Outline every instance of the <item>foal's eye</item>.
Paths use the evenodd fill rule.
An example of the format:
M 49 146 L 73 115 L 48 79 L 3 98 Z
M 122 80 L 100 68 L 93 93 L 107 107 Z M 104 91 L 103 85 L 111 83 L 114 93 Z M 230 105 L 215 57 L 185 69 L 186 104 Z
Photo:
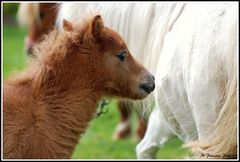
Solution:
M 116 56 L 119 60 L 123 62 L 125 60 L 127 52 L 127 50 L 121 50 Z

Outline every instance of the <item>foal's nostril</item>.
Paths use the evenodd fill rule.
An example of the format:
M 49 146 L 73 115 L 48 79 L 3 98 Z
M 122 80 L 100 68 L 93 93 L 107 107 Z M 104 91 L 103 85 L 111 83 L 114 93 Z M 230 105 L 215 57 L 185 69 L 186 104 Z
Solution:
M 150 74 L 146 76 L 148 82 L 154 82 L 155 80 L 154 76 L 151 74 Z

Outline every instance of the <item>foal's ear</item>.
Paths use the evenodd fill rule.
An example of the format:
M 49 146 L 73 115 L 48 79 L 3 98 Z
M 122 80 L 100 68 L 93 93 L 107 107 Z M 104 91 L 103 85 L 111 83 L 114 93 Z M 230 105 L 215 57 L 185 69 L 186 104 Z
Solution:
M 65 32 L 69 32 L 73 31 L 73 24 L 70 22 L 64 19 L 63 22 L 63 28 Z
M 93 36 L 95 37 L 99 36 L 101 32 L 104 27 L 103 21 L 100 15 L 96 15 L 93 19 L 91 23 L 91 31 Z

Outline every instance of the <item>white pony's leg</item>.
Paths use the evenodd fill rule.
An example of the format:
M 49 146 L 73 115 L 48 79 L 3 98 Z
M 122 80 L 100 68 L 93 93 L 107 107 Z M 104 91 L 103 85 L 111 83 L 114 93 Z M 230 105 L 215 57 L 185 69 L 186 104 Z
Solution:
M 169 128 L 167 124 L 161 114 L 159 107 L 155 107 L 153 111 L 150 116 L 146 133 L 142 141 L 138 144 L 136 148 L 137 158 L 140 159 L 152 159 L 156 158 L 156 154 L 160 146 L 164 144 L 173 134 Z

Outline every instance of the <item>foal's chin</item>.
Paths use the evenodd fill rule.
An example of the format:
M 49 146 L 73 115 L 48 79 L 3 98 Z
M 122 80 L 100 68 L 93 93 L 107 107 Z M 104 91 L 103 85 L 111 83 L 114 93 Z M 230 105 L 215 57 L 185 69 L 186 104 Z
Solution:
M 139 90 L 139 92 L 131 95 L 128 91 L 127 97 L 126 96 L 122 96 L 122 98 L 127 98 L 134 100 L 141 100 L 146 98 L 150 93 L 148 93 L 142 90 Z
M 106 93 L 103 93 L 105 97 L 110 97 L 127 99 L 137 100 L 141 100 L 146 98 L 150 93 L 151 95 L 151 92 L 143 90 L 144 89 L 138 89 L 134 91 L 128 90 L 124 90 L 120 91 L 120 89 L 113 89 L 115 90 L 111 89 L 108 89 L 104 92 Z
M 140 91 L 140 98 L 138 99 L 142 99 L 141 100 L 146 98 L 146 96 L 147 98 L 149 94 L 152 94 L 145 91 L 141 90 Z

